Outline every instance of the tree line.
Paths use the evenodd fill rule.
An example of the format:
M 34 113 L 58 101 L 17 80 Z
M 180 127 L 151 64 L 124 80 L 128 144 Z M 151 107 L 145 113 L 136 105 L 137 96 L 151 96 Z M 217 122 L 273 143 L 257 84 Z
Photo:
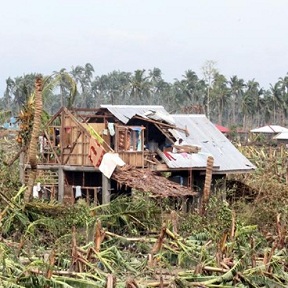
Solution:
M 277 124 L 285 126 L 288 112 L 288 73 L 274 84 L 270 84 L 269 89 L 263 89 L 258 82 L 253 79 L 246 82 L 241 78 L 235 75 L 227 78 L 217 69 L 214 61 L 207 61 L 202 68 L 203 76 L 199 77 L 193 70 L 185 71 L 181 79 L 175 79 L 172 84 L 164 80 L 161 69 L 155 68 L 149 70 L 139 69 L 133 72 L 113 71 L 107 75 L 95 76 L 93 66 L 89 63 L 83 66 L 72 67 L 70 72 L 63 69 L 56 71 L 45 78 L 50 87 L 43 96 L 43 106 L 45 111 L 50 114 L 54 114 L 61 106 L 91 108 L 95 108 L 102 104 L 109 104 L 118 105 L 122 104 L 131 105 L 163 105 L 165 109 L 171 113 L 178 113 L 205 114 L 212 122 L 229 127 L 241 127 L 245 129 L 268 124 Z M 6 81 L 6 88 L 3 96 L 0 100 L 0 109 L 10 111 L 16 116 L 34 91 L 35 73 L 13 78 L 9 77 Z

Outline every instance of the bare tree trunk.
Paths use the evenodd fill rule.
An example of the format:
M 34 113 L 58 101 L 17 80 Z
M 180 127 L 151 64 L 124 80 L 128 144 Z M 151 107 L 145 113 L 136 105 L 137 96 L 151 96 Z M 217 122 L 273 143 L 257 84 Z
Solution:
M 204 215 L 206 210 L 206 206 L 209 200 L 210 194 L 211 185 L 212 179 L 212 173 L 214 161 L 214 158 L 211 156 L 209 156 L 207 160 L 207 163 L 205 180 L 203 193 L 201 201 L 200 214 L 203 215 Z
M 28 158 L 31 169 L 29 173 L 28 183 L 27 185 L 28 187 L 26 191 L 24 196 L 24 200 L 26 203 L 30 201 L 37 172 L 37 160 L 38 140 L 39 134 L 41 121 L 42 107 L 42 85 L 43 85 L 41 76 L 37 76 L 36 78 L 35 85 L 35 107 L 34 114 L 33 125 L 30 142 L 29 147 L 29 158 Z

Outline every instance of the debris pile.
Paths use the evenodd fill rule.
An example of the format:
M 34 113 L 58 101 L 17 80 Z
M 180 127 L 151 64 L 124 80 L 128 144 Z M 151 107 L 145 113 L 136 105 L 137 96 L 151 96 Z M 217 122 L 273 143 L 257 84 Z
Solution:
M 157 175 L 157 173 L 152 171 L 148 169 L 140 169 L 129 165 L 126 165 L 118 169 L 112 174 L 112 179 L 116 180 L 119 184 L 130 187 L 142 192 L 151 192 L 153 197 L 175 197 L 194 196 L 198 194 L 192 191 L 186 187 L 179 184 L 171 181 L 161 175 Z

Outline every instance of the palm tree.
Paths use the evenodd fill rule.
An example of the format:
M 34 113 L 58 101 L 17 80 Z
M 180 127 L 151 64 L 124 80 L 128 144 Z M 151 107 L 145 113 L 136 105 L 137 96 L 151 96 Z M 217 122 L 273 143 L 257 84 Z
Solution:
M 75 100 L 77 93 L 77 84 L 73 78 L 70 73 L 66 72 L 67 71 L 63 68 L 58 72 L 54 72 L 51 76 L 46 79 L 47 85 L 51 88 L 60 87 L 61 106 L 66 106 L 65 104 L 67 103 L 67 107 L 68 109 L 72 107 L 75 101 Z
M 129 75 L 131 74 L 124 72 L 114 71 L 106 75 L 102 75 L 101 77 L 97 77 L 91 84 L 91 92 L 93 96 L 97 99 L 98 104 L 97 102 L 96 106 L 100 104 L 100 103 L 123 104 L 126 102 L 129 94 Z
M 192 105 L 194 104 L 198 105 L 202 105 L 204 100 L 204 94 L 205 82 L 202 80 L 200 80 L 195 72 L 191 70 L 187 70 L 183 76 L 185 78 L 181 81 L 184 89 L 183 93 L 184 92 L 190 100 Z
M 43 76 L 39 75 L 36 77 L 35 84 L 35 107 L 34 112 L 33 125 L 30 142 L 29 147 L 29 163 L 31 167 L 29 174 L 27 189 L 24 195 L 24 199 L 25 203 L 29 202 L 32 194 L 34 183 L 36 178 L 37 170 L 37 157 L 38 139 L 40 128 L 41 123 L 42 105 L 42 96 L 43 82 L 42 77 Z
M 84 69 L 85 86 L 84 93 L 85 105 L 87 108 L 91 107 L 92 103 L 92 100 L 91 85 L 94 70 L 93 66 L 89 63 L 86 63 Z
M 149 104 L 151 94 L 150 91 L 151 85 L 149 81 L 149 77 L 145 77 L 145 71 L 144 69 L 142 70 L 136 70 L 132 76 L 131 75 L 130 81 L 131 89 L 130 98 L 134 103 L 135 104 L 141 104 L 147 102 L 145 101 L 148 97 L 148 102 Z
M 192 111 L 196 107 L 203 107 L 205 99 L 206 87 L 205 81 L 199 79 L 196 73 L 191 70 L 187 70 L 184 75 L 182 75 L 183 79 L 181 80 L 176 79 L 173 85 L 172 89 L 174 92 L 174 99 L 175 103 L 181 111 Z
M 280 82 L 276 82 L 274 85 L 270 84 L 271 97 L 271 101 L 273 106 L 273 123 L 276 123 L 276 115 L 278 115 L 282 113 L 282 110 L 281 113 L 277 113 L 278 108 L 282 107 L 283 99 L 281 96 Z
M 174 106 L 174 109 L 179 110 L 177 109 L 181 110 L 181 106 L 182 107 L 190 104 L 188 103 L 187 102 L 187 94 L 185 94 L 185 84 L 177 79 L 175 79 L 175 81 L 172 86 L 171 88 L 173 97 L 172 98 L 171 104 L 169 100 L 169 105 Z
M 81 88 L 81 94 L 80 105 L 83 107 L 88 107 L 88 99 L 90 95 L 91 97 L 91 79 L 93 75 L 94 69 L 92 65 L 88 63 L 84 67 L 80 66 L 72 67 L 72 71 L 70 73 L 73 77 L 77 84 L 79 84 Z
M 107 92 L 109 81 L 107 75 L 103 75 L 101 76 L 97 76 L 93 82 L 92 80 L 91 87 L 91 92 L 92 94 L 95 98 L 96 99 L 95 104 L 96 107 L 99 107 L 100 104 L 105 104 L 107 100 L 108 96 L 107 97 Z
M 271 123 L 271 118 L 273 119 L 273 123 L 276 123 L 275 120 L 273 113 L 275 108 L 275 103 L 273 98 L 274 98 L 271 92 L 271 90 L 268 90 L 263 92 L 263 96 L 261 97 L 260 98 L 260 104 L 261 102 L 260 109 L 260 113 L 261 119 L 260 117 L 261 126 L 262 124 L 264 125 L 268 123 Z
M 7 109 L 11 110 L 11 106 L 13 97 L 13 92 L 15 85 L 15 83 L 12 78 L 9 77 L 6 81 L 6 88 L 4 94 L 3 100 L 3 104 L 5 105 Z
M 238 119 L 236 119 L 236 107 L 241 107 L 241 99 L 243 96 L 245 86 L 246 86 L 243 79 L 240 79 L 235 75 L 231 77 L 229 82 L 230 86 L 231 95 L 232 117 L 232 123 L 234 126 L 237 122 L 238 124 Z M 238 115 L 240 113 L 239 108 L 237 112 Z
M 257 121 L 256 125 L 260 125 L 260 118 L 261 100 L 261 96 L 263 93 L 263 89 L 259 89 L 259 83 L 252 79 L 247 82 L 247 88 L 245 92 L 244 93 L 242 100 L 241 108 L 243 115 L 243 128 L 247 128 L 249 115 L 250 116 L 251 124 L 251 126 L 254 121 Z
M 227 86 L 227 81 L 224 75 L 220 74 L 221 73 L 216 72 L 214 76 L 214 80 L 211 89 L 211 103 L 213 106 L 213 102 L 217 108 L 218 112 L 218 122 L 221 126 L 222 124 L 222 118 L 224 109 L 224 105 L 227 103 L 229 94 L 229 90 Z
M 130 87 L 130 81 L 131 73 L 129 72 L 119 72 L 118 70 L 117 75 L 118 73 L 117 79 L 118 77 L 119 87 L 119 100 L 122 102 L 119 102 L 125 104 L 129 103 Z
M 32 130 L 29 145 L 29 157 L 28 161 L 31 167 L 29 175 L 28 184 L 28 188 L 25 193 L 24 198 L 25 202 L 29 201 L 31 197 L 37 171 L 37 155 L 38 141 L 39 133 L 41 125 L 41 117 L 43 109 L 43 105 L 42 96 L 45 100 L 45 95 L 50 94 L 52 90 L 59 86 L 63 85 L 68 92 L 69 96 L 67 100 L 68 106 L 66 107 L 71 108 L 75 99 L 75 96 L 77 92 L 77 87 L 76 82 L 72 79 L 70 75 L 63 70 L 61 70 L 60 73 L 54 73 L 50 76 L 44 78 L 40 75 L 36 76 L 35 85 L 35 94 L 31 93 L 30 98 L 34 99 L 34 113 Z M 33 100 L 29 102 L 33 104 Z
M 281 103 L 283 114 L 283 121 L 282 125 L 285 125 L 284 120 L 284 118 L 286 118 L 288 114 L 288 72 L 287 75 L 284 77 L 279 78 L 278 84 L 279 82 L 279 88 L 281 92 L 282 103 Z
M 108 93 L 110 97 L 110 102 L 112 105 L 117 104 L 117 99 L 121 98 L 120 97 L 120 93 L 121 89 L 120 88 L 120 84 L 118 76 L 119 75 L 118 72 L 114 71 L 113 72 L 108 74 L 108 80 L 109 78 L 108 84 L 108 88 L 107 86 Z
M 160 96 L 162 87 L 165 85 L 165 82 L 162 77 L 162 71 L 158 68 L 154 68 L 151 70 L 149 70 L 149 79 L 151 86 L 151 94 L 152 96 L 150 98 L 149 104 L 159 104 L 160 100 Z
M 10 89 L 10 94 L 12 94 L 14 110 L 17 110 L 14 112 L 19 112 L 21 108 L 27 100 L 29 96 L 32 92 L 34 90 L 35 74 L 28 74 L 21 77 L 16 77 L 13 82 L 11 78 L 6 81 L 9 81 Z

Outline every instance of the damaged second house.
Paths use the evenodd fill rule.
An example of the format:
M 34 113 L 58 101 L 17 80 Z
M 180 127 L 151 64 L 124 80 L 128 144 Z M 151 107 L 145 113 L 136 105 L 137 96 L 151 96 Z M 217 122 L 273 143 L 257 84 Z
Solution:
M 39 136 L 39 144 L 37 185 L 33 191 L 34 197 L 45 198 L 53 198 L 61 202 L 73 204 L 78 198 L 84 198 L 90 204 L 103 204 L 122 194 L 131 194 L 133 189 L 147 193 L 152 197 L 171 197 L 188 198 L 195 202 L 202 194 L 207 180 L 206 173 L 210 171 L 211 176 L 208 185 L 212 187 L 220 179 L 224 179 L 230 173 L 246 173 L 254 170 L 255 166 L 237 150 L 235 146 L 209 121 L 205 115 L 177 114 L 170 115 L 162 106 L 101 105 L 98 109 L 77 109 L 69 110 L 63 107 L 53 116 Z M 23 171 L 25 166 L 29 170 L 25 156 L 22 164 L 22 182 L 26 182 L 27 171 Z

